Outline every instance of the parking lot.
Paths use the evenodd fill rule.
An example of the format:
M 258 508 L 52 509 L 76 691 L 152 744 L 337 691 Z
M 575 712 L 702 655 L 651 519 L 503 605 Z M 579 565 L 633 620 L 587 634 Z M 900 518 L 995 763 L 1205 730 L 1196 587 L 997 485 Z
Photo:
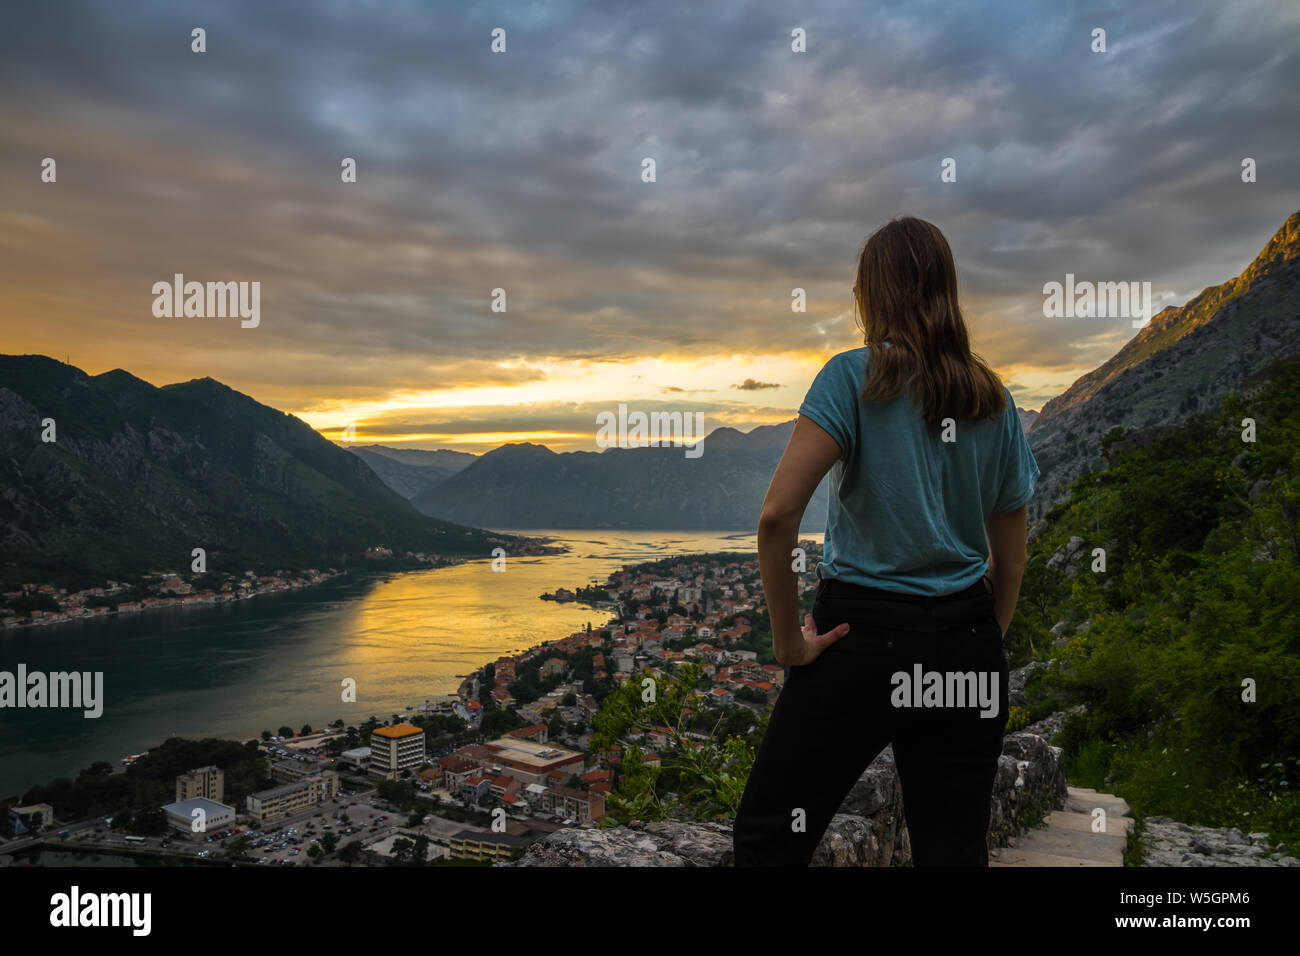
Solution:
M 309 864 L 308 852 L 311 845 L 320 843 L 327 834 L 333 833 L 338 839 L 337 849 L 353 841 L 367 842 L 388 833 L 406 823 L 407 817 L 380 799 L 374 791 L 359 793 L 341 792 L 337 799 L 329 801 L 311 811 L 271 823 L 245 834 L 252 843 L 247 855 L 263 865 Z

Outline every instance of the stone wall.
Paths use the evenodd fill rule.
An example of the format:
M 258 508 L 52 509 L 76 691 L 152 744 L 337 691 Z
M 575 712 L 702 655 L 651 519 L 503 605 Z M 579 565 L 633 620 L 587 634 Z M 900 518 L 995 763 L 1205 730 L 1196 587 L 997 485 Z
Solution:
M 523 859 L 497 866 L 732 866 L 733 858 L 731 824 L 664 821 L 604 829 L 562 829 L 531 845 Z M 875 866 L 910 865 L 911 855 L 900 786 L 891 749 L 886 748 L 853 785 L 813 856 L 813 866 Z M 1066 793 L 1062 751 L 1034 733 L 1023 732 L 1006 735 L 994 787 L 988 837 L 989 849 L 1005 845 L 1024 828 L 1021 821 L 1044 817 L 1053 809 L 1063 809 Z

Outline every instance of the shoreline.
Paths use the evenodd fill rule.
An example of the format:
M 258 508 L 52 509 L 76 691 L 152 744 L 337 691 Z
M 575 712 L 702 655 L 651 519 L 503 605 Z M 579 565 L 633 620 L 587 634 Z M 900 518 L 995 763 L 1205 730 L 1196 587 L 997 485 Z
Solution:
M 405 567 L 371 567 L 334 570 L 317 580 L 269 588 L 219 600 L 157 603 L 130 610 L 106 609 L 101 613 L 57 620 L 35 621 L 0 628 L 0 642 L 8 631 L 23 628 L 67 625 L 124 614 L 133 615 L 148 610 L 210 608 L 260 596 L 302 590 L 349 576 L 383 579 L 399 574 L 438 570 L 478 561 L 489 562 L 493 560 L 492 555 L 474 556 L 457 556 L 443 564 Z M 426 697 L 433 703 L 467 702 L 473 698 L 462 691 L 481 675 L 490 660 L 464 675 L 455 691 L 424 695 L 408 705 L 402 705 L 391 713 L 400 715 L 423 714 L 421 701 Z M 565 545 L 556 545 L 554 537 L 525 538 L 529 544 L 546 548 L 539 553 L 529 553 L 528 557 L 550 557 L 569 553 L 573 550 Z M 208 738 L 242 744 L 253 740 L 262 746 L 261 729 L 247 734 L 206 734 L 192 739 Z M 130 767 L 119 757 L 105 758 L 113 767 L 113 774 L 123 773 Z M 310 735 L 331 737 L 346 732 L 334 730 L 327 723 Z M 151 745 L 145 745 L 140 754 L 147 753 L 170 738 L 164 735 Z M 19 796 L 31 787 L 46 786 L 51 780 L 33 782 L 15 792 Z M 284 742 L 288 743 L 305 738 L 294 737 Z
M 107 579 L 110 588 L 87 588 L 74 593 L 73 597 L 90 594 L 93 599 L 146 587 L 158 580 L 170 583 L 156 586 L 173 593 L 124 602 L 111 606 L 106 604 L 87 607 L 84 603 L 56 611 L 31 611 L 24 619 L 13 616 L 0 620 L 0 633 L 24 628 L 53 626 L 160 609 L 207 607 L 234 603 L 259 596 L 309 588 L 351 574 L 394 574 L 456 567 L 474 561 L 491 561 L 494 555 L 436 555 L 429 557 L 409 553 L 405 558 L 396 558 L 397 566 L 347 567 L 322 571 L 312 568 L 297 572 L 286 572 L 286 576 L 244 574 L 268 586 L 245 591 L 209 591 L 191 594 L 168 581 L 174 579 L 189 588 L 191 584 L 174 573 L 165 573 L 128 584 Z M 543 557 L 564 554 L 571 550 L 568 546 L 555 544 L 553 537 L 511 534 L 525 544 L 520 556 Z M 54 585 L 48 583 L 36 585 L 32 593 L 55 595 Z M 242 580 L 228 574 L 223 589 Z
M 151 611 L 164 610 L 190 609 L 231 604 L 265 595 L 310 588 L 352 573 L 349 569 L 326 574 L 317 579 L 300 583 L 288 583 L 281 587 L 269 587 L 244 594 L 216 595 L 210 598 L 183 596 L 179 598 L 161 598 L 146 604 L 125 609 L 100 605 L 95 609 L 83 608 L 81 613 L 72 617 L 68 611 L 44 612 L 41 617 L 3 624 L 0 628 L 0 632 L 38 627 L 48 627 L 113 617 L 140 614 Z
M 400 568 L 351 568 L 340 571 L 332 569 L 330 574 L 316 581 L 261 590 L 222 601 L 205 601 L 186 604 L 179 602 L 150 606 L 141 610 L 161 607 L 182 608 L 215 606 L 257 596 L 304 589 L 349 575 L 381 577 L 418 571 L 439 570 L 428 566 Z M 448 703 L 467 702 L 477 699 L 470 694 L 475 680 L 482 682 L 486 667 L 496 661 L 491 659 L 471 670 L 460 679 L 455 691 L 418 696 L 407 705 L 396 705 L 392 713 L 399 715 L 423 714 L 421 701 L 426 697 L 431 701 Z M 602 612 L 604 619 L 596 630 L 610 627 L 618 623 L 617 601 L 610 602 L 613 607 L 603 607 L 584 600 L 575 600 L 572 604 L 583 605 L 596 612 Z M 261 728 L 245 734 L 205 734 L 194 739 L 212 738 L 242 744 L 252 740 L 262 745 Z M 563 545 L 553 545 L 554 537 L 533 538 L 532 543 L 548 545 L 547 553 L 538 556 L 554 556 L 572 552 L 573 548 Z M 702 551 L 690 551 L 683 555 L 671 555 L 675 559 L 683 557 L 698 558 L 737 554 L 752 555 L 751 551 Z M 564 633 L 524 649 L 533 654 L 544 652 L 547 646 L 564 638 Z M 439 567 L 456 566 L 474 561 L 492 561 L 490 556 L 468 558 L 457 556 L 459 560 Z M 115 774 L 124 772 L 128 768 L 121 763 L 121 754 L 108 759 Z M 332 729 L 327 722 L 317 729 L 315 733 L 330 736 L 342 732 Z M 652 557 L 635 562 L 634 566 L 653 565 L 669 558 Z M 169 739 L 169 735 L 161 735 L 153 745 L 143 745 L 141 753 L 145 753 Z M 31 787 L 48 785 L 49 780 L 35 782 L 16 792 L 19 796 Z M 88 619 L 83 617 L 40 625 L 76 623 Z M 112 613 L 133 614 L 137 611 L 106 611 L 92 617 L 102 617 Z M 610 561 L 617 569 L 626 563 L 620 558 L 611 557 Z M 606 573 L 606 585 L 619 571 L 613 569 Z M 301 738 L 294 737 L 285 742 L 289 743 Z M 5 631 L 0 630 L 0 640 Z

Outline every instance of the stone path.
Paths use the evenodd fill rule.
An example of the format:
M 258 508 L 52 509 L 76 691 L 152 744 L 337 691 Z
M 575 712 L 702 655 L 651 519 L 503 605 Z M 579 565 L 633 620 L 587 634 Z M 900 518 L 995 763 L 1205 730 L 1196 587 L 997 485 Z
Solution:
M 1051 811 L 1046 820 L 1047 827 L 1031 829 L 1017 837 L 1010 846 L 994 850 L 990 855 L 989 866 L 1036 867 L 1090 866 L 1121 867 L 1128 834 L 1134 823 L 1127 804 L 1122 798 L 1084 788 L 1068 787 L 1065 810 Z M 1105 811 L 1105 832 L 1093 832 L 1095 811 L 1098 807 Z

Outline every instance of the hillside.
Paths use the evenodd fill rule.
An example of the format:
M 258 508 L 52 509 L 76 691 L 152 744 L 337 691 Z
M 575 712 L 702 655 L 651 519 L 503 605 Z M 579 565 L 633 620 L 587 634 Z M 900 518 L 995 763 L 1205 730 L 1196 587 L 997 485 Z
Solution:
M 1139 429 L 1175 423 L 1198 411 L 1214 412 L 1225 392 L 1240 388 L 1244 380 L 1271 360 L 1300 352 L 1300 211 L 1291 215 L 1250 265 L 1238 277 L 1206 289 L 1182 306 L 1163 309 L 1105 364 L 1077 380 L 1065 393 L 1047 402 L 1027 435 L 1044 474 L 1030 511 L 1037 517 L 1060 496 L 1063 488 L 1100 458 L 1100 438 L 1113 428 Z
M 151 570 L 189 570 L 191 548 L 206 548 L 209 571 L 341 565 L 371 546 L 449 554 L 486 554 L 495 542 L 485 531 L 424 518 L 392 491 L 359 458 L 335 446 L 304 423 L 208 378 L 158 388 L 119 369 L 94 376 L 45 356 L 0 356 L 0 544 L 5 556 L 0 575 L 6 586 L 25 580 L 102 582 L 105 577 L 127 578 Z M 57 441 L 41 441 L 41 422 L 48 417 L 56 421 Z
M 1003 643 L 1013 667 L 1029 661 L 1037 672 L 1026 682 L 1029 721 L 1081 706 L 1054 742 L 1063 747 L 1072 784 L 1109 789 L 1128 801 L 1138 817 L 1164 815 L 1188 824 L 1268 832 L 1273 841 L 1293 847 L 1300 835 L 1300 768 L 1293 757 L 1300 742 L 1300 710 L 1293 704 L 1300 689 L 1300 357 L 1267 364 L 1244 392 L 1225 394 L 1216 414 L 1194 413 L 1178 424 L 1105 440 L 1106 468 L 1080 477 L 1049 513 L 1032 543 L 1017 610 Z M 1256 421 L 1255 441 L 1243 441 L 1241 419 L 1248 416 Z M 1244 678 L 1269 691 L 1247 701 Z

